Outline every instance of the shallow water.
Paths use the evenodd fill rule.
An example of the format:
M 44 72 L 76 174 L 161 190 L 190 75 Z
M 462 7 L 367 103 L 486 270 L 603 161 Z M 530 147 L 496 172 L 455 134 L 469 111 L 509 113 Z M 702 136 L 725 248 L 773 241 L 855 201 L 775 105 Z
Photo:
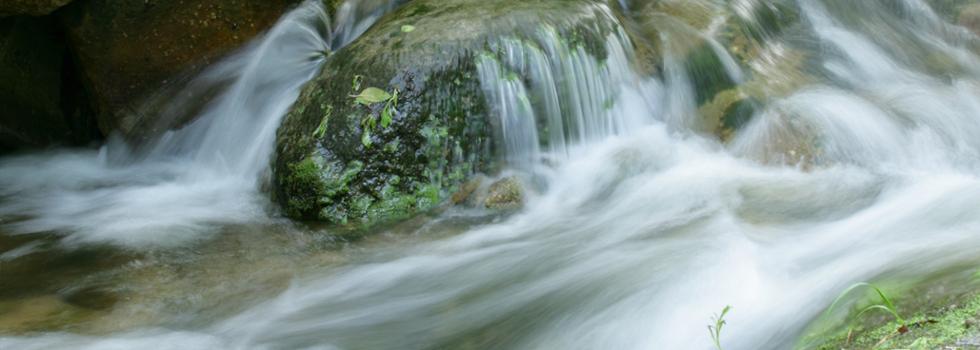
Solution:
M 693 27 L 666 34 L 662 75 L 644 76 L 632 68 L 636 55 L 616 38 L 606 43 L 613 55 L 602 63 L 573 48 L 554 47 L 546 28 L 533 44 L 502 38 L 510 59 L 481 61 L 481 81 L 502 120 L 511 170 L 530 182 L 525 208 L 511 215 L 450 207 L 362 237 L 278 219 L 260 188 L 265 166 L 216 155 L 230 163 L 187 174 L 210 146 L 184 142 L 136 162 L 102 162 L 108 152 L 35 154 L 0 160 L 0 215 L 4 220 L 0 257 L 9 285 L 0 296 L 0 348 L 344 349 L 503 348 L 578 349 L 708 349 L 713 346 L 704 326 L 726 305 L 734 306 L 721 340 L 725 349 L 791 349 L 839 293 L 857 281 L 914 280 L 975 268 L 980 261 L 980 121 L 980 62 L 976 35 L 941 18 L 924 1 L 785 1 L 799 11 L 800 22 L 778 38 L 756 43 L 763 54 L 737 72 L 729 55 L 710 43 L 727 77 L 766 92 L 751 121 L 724 143 L 703 130 L 692 81 L 679 52 L 691 35 L 711 42 L 718 33 Z M 287 100 L 316 67 L 306 65 L 272 100 Z M 792 75 L 781 66 L 797 54 L 808 57 Z M 548 127 L 548 147 L 541 147 L 541 123 Z M 524 80 L 502 79 L 494 74 L 520 74 Z M 766 6 L 764 1 L 742 1 L 737 6 Z M 279 118 L 289 102 L 267 114 Z M 252 131 L 268 136 L 268 125 Z M 534 107 L 525 101 L 548 101 Z

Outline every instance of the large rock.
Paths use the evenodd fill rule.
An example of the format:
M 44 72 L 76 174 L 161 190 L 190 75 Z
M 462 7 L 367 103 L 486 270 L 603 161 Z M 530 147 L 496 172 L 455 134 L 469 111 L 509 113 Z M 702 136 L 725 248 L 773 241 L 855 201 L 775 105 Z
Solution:
M 66 48 L 52 20 L 48 18 L 11 17 L 0 19 L 0 107 L 0 150 L 10 150 L 28 148 L 39 148 L 58 144 L 71 145 L 83 143 L 95 137 L 89 114 L 80 112 L 83 92 L 74 80 L 71 67 L 65 64 Z
M 131 137 L 154 115 L 140 108 L 149 96 L 161 87 L 214 62 L 271 26 L 297 0 L 88 0 L 73 3 L 59 12 L 78 63 L 81 77 L 91 95 L 98 116 L 99 128 L 106 133 L 116 131 Z
M 46 15 L 72 2 L 72 0 L 0 0 L 0 16 L 23 15 L 37 16 Z
M 274 172 L 277 197 L 290 217 L 332 222 L 370 224 L 403 218 L 438 205 L 474 172 L 491 170 L 495 165 L 494 123 L 478 79 L 477 60 L 499 54 L 491 51 L 492 43 L 502 36 L 531 38 L 547 23 L 569 41 L 600 54 L 604 36 L 613 21 L 606 7 L 587 0 L 556 1 L 552 0 L 415 0 L 388 15 L 360 38 L 331 57 L 320 74 L 306 88 L 279 130 Z M 388 93 L 398 92 L 397 107 L 389 126 L 384 113 L 386 106 L 394 105 L 394 99 L 362 105 L 350 97 L 368 87 L 375 87 Z

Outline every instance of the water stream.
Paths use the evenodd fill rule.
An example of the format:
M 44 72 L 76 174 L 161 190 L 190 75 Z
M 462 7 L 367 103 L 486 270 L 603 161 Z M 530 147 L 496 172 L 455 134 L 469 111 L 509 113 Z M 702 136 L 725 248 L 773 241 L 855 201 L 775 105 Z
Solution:
M 249 300 L 244 307 L 219 318 L 198 322 L 154 325 L 99 334 L 58 332 L 0 337 L 0 348 L 35 349 L 171 348 L 180 349 L 711 349 L 705 325 L 725 305 L 735 306 L 721 339 L 727 349 L 787 349 L 796 346 L 807 328 L 843 289 L 856 282 L 892 278 L 920 278 L 980 262 L 980 74 L 979 38 L 966 29 L 945 21 L 924 1 L 782 1 L 798 11 L 799 23 L 781 38 L 756 42 L 761 57 L 743 66 L 715 40 L 716 31 L 683 30 L 662 35 L 661 74 L 643 75 L 634 68 L 638 58 L 624 30 L 608 37 L 605 61 L 564 43 L 545 25 L 533 43 L 503 37 L 496 44 L 507 56 L 479 60 L 480 82 L 500 119 L 509 164 L 516 171 L 533 171 L 545 185 L 530 195 L 524 209 L 510 216 L 468 221 L 448 235 L 420 229 L 393 244 L 364 245 L 353 259 L 293 276 L 277 294 Z M 259 186 L 266 175 L 275 126 L 322 60 L 313 54 L 349 43 L 378 17 L 375 11 L 330 22 L 319 6 L 307 4 L 284 18 L 267 36 L 203 75 L 200 79 L 236 78 L 195 124 L 167 136 L 153 150 L 121 163 L 112 161 L 112 149 L 97 153 L 59 152 L 0 159 L 0 215 L 7 235 L 65 232 L 60 244 L 108 243 L 136 251 L 161 245 L 182 249 L 228 225 L 258 225 L 276 221 Z M 752 86 L 754 77 L 768 77 L 752 119 L 726 143 L 700 130 L 693 80 L 678 52 L 692 36 L 706 40 L 730 80 Z M 733 1 L 728 16 L 748 16 L 767 1 Z M 452 220 L 472 214 L 456 208 L 428 221 Z M 783 69 L 796 55 L 809 57 L 793 75 Z M 785 78 L 793 88 L 778 88 Z

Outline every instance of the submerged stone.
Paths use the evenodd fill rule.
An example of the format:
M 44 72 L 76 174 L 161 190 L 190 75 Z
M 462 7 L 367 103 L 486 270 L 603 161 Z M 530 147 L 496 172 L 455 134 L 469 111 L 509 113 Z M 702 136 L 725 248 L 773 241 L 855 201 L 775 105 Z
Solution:
M 963 8 L 959 15 L 958 21 L 959 25 L 963 26 L 970 30 L 977 35 L 980 36 L 980 3 L 976 4 L 972 4 Z
M 66 291 L 63 293 L 62 298 L 66 303 L 82 308 L 94 310 L 104 310 L 112 308 L 118 301 L 118 296 L 106 288 L 102 288 L 89 286 L 83 288 Z
M 289 217 L 335 223 L 371 225 L 404 218 L 438 206 L 476 172 L 494 172 L 500 147 L 495 141 L 494 117 L 479 79 L 478 60 L 506 53 L 497 52 L 493 43 L 503 37 L 532 38 L 541 30 L 555 30 L 566 41 L 602 58 L 605 35 L 614 22 L 606 6 L 585 0 L 554 1 L 538 0 L 527 1 L 415 0 L 384 17 L 360 38 L 332 55 L 319 75 L 309 83 L 278 131 L 275 173 L 276 196 Z M 371 98 L 354 99 L 371 87 Z

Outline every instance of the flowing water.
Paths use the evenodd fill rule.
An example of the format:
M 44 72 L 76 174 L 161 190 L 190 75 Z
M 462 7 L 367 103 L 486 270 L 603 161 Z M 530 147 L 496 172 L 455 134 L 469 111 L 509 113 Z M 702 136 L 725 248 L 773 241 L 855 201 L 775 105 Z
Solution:
M 277 122 L 322 61 L 315 53 L 348 43 L 394 4 L 346 3 L 333 24 L 318 5 L 307 4 L 285 17 L 267 36 L 202 76 L 204 83 L 235 77 L 195 123 L 164 137 L 149 150 L 125 152 L 112 143 L 98 153 L 60 152 L 0 159 L 0 209 L 7 237 L 56 234 L 61 252 L 106 243 L 124 252 L 206 250 L 216 243 L 201 237 L 266 236 L 259 244 L 293 246 L 305 265 L 265 291 L 237 299 L 206 291 L 187 294 L 203 303 L 237 302 L 238 307 L 204 316 L 165 304 L 179 318 L 104 331 L 53 332 L 0 337 L 1 348 L 347 349 L 496 348 L 581 349 L 711 349 L 705 325 L 725 305 L 735 306 L 721 339 L 726 349 L 791 349 L 839 293 L 857 281 L 920 278 L 980 263 L 980 101 L 980 37 L 946 20 L 924 1 L 780 1 L 799 17 L 797 24 L 777 32 L 753 14 L 776 1 L 691 1 L 715 9 L 711 23 L 738 19 L 762 38 L 742 48 L 758 54 L 740 65 L 737 51 L 721 46 L 718 25 L 687 26 L 661 18 L 662 69 L 656 74 L 639 74 L 638 56 L 625 29 L 614 32 L 606 42 L 607 57 L 601 61 L 564 42 L 546 24 L 534 39 L 501 38 L 494 44 L 503 57 L 480 57 L 479 79 L 500 121 L 502 141 L 513 171 L 532 173 L 537 180 L 523 210 L 512 215 L 473 219 L 485 215 L 455 208 L 373 242 L 326 253 L 312 252 L 320 235 L 276 221 L 261 190 Z M 683 51 L 697 40 L 704 41 L 727 79 L 743 86 L 739 93 L 754 96 L 752 120 L 723 142 L 704 129 L 708 109 L 698 107 L 697 76 L 686 66 Z M 184 270 L 225 262 L 231 266 L 203 276 L 215 286 L 280 266 L 255 257 L 248 242 L 239 254 L 184 264 Z M 0 261 L 15 261 L 50 247 L 23 242 L 1 254 Z M 644 10 L 640 1 L 615 1 L 629 17 Z M 254 235 L 226 231 L 263 230 L 270 225 L 289 232 Z

